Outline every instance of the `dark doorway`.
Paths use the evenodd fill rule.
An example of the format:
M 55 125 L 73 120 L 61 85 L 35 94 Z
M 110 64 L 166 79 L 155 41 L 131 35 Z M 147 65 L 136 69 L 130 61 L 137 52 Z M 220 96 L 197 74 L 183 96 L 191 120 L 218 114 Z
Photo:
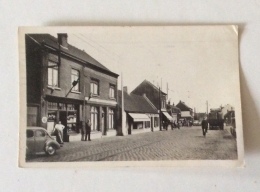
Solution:
M 151 131 L 153 131 L 154 125 L 154 117 L 151 117 Z
M 59 120 L 60 122 L 61 120 L 61 124 L 63 124 L 66 128 L 67 126 L 67 112 L 65 111 L 60 111 Z
M 63 130 L 63 140 L 64 142 L 68 142 L 67 135 L 68 137 L 67 130 L 67 112 L 65 111 L 60 111 L 59 117 L 59 121 L 61 121 L 61 124 L 65 126 L 65 128 Z
M 102 108 L 101 115 L 101 129 L 103 133 L 103 135 L 106 135 L 106 131 L 107 133 L 106 128 L 106 110 L 103 106 Z

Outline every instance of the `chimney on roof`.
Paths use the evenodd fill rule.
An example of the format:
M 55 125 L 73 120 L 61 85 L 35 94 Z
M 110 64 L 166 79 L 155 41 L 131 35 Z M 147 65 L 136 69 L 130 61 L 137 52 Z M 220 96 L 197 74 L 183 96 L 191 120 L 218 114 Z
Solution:
M 68 48 L 68 43 L 67 39 L 68 37 L 67 33 L 58 33 L 58 43 L 62 46 L 60 47 L 67 48 Z
M 124 92 L 128 93 L 127 88 L 127 86 L 124 86 L 123 89 Z

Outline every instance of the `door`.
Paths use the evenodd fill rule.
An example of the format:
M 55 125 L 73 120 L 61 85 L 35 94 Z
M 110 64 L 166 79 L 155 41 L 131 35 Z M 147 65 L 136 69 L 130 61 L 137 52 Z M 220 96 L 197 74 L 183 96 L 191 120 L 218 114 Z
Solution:
M 42 130 L 36 130 L 34 131 L 35 147 L 35 151 L 36 153 L 40 152 L 44 152 L 45 143 L 46 141 L 46 132 Z
M 103 135 L 106 135 L 106 122 L 105 124 L 106 120 L 106 117 L 105 108 L 102 108 L 101 117 L 101 129 L 103 133 Z
M 66 138 L 67 140 L 67 112 L 65 111 L 60 111 L 59 121 L 61 121 L 61 124 L 65 126 L 65 128 L 63 130 L 63 142 L 64 140 L 67 141 Z
M 151 116 L 151 131 L 153 131 L 154 125 L 154 118 L 155 117 Z
M 36 153 L 35 152 L 35 147 L 34 134 L 33 130 L 26 130 L 26 154 Z

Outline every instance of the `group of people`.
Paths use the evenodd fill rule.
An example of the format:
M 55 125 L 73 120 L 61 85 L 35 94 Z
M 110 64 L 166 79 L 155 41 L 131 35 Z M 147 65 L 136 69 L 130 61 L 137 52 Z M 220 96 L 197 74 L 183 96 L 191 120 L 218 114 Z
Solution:
M 52 133 L 52 135 L 56 136 L 56 139 L 57 141 L 60 145 L 62 147 L 64 143 L 64 134 L 65 136 L 64 132 L 65 127 L 61 122 L 60 120 L 54 127 Z M 91 123 L 89 119 L 88 119 L 85 125 L 86 126 L 82 126 L 81 135 L 81 141 L 91 141 L 90 137 L 91 133 Z
M 206 137 L 206 134 L 208 130 L 208 123 L 207 118 L 205 118 L 202 120 L 202 124 L 201 122 L 203 136 Z M 173 121 L 171 124 L 171 128 L 173 131 L 173 128 L 177 128 L 180 129 L 180 123 L 176 121 Z M 165 127 L 167 127 L 169 123 L 165 121 L 163 122 L 163 126 L 166 130 L 167 128 Z M 188 123 L 188 125 L 192 125 L 190 124 Z
M 176 128 L 180 129 L 180 125 L 176 120 L 172 122 L 171 127 L 173 131 L 173 128 Z
M 59 123 L 54 126 L 52 134 L 55 135 L 58 143 L 60 143 L 61 146 L 63 146 L 64 142 L 63 143 L 64 137 L 64 132 L 65 126 L 61 124 L 61 121 L 59 121 Z M 91 141 L 90 137 L 91 133 L 91 123 L 89 119 L 88 119 L 85 125 L 86 126 L 82 126 L 81 137 L 81 141 Z M 206 134 L 208 130 L 208 123 L 206 119 L 207 118 L 204 118 L 201 123 L 203 136 L 206 137 Z M 178 122 L 177 121 L 173 121 L 171 125 L 172 131 L 174 127 L 180 129 L 180 126 Z M 164 121 L 163 123 L 163 127 L 166 129 L 167 129 L 169 122 Z

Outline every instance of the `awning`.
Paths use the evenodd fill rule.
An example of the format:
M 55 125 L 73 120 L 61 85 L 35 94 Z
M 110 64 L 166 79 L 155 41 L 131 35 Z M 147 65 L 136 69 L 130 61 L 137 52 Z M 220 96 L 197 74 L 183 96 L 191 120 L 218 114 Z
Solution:
M 129 115 L 133 118 L 134 122 L 143 121 L 150 121 L 150 119 L 146 114 L 134 113 L 129 113 Z
M 162 112 L 166 118 L 170 121 L 172 121 L 173 120 L 171 116 L 170 116 L 168 112 Z
M 92 98 L 86 97 L 85 96 L 85 100 L 88 102 L 86 103 L 93 104 L 105 105 L 110 106 L 116 106 L 117 104 L 118 103 L 114 100 L 109 100 L 101 99 L 93 97 Z

